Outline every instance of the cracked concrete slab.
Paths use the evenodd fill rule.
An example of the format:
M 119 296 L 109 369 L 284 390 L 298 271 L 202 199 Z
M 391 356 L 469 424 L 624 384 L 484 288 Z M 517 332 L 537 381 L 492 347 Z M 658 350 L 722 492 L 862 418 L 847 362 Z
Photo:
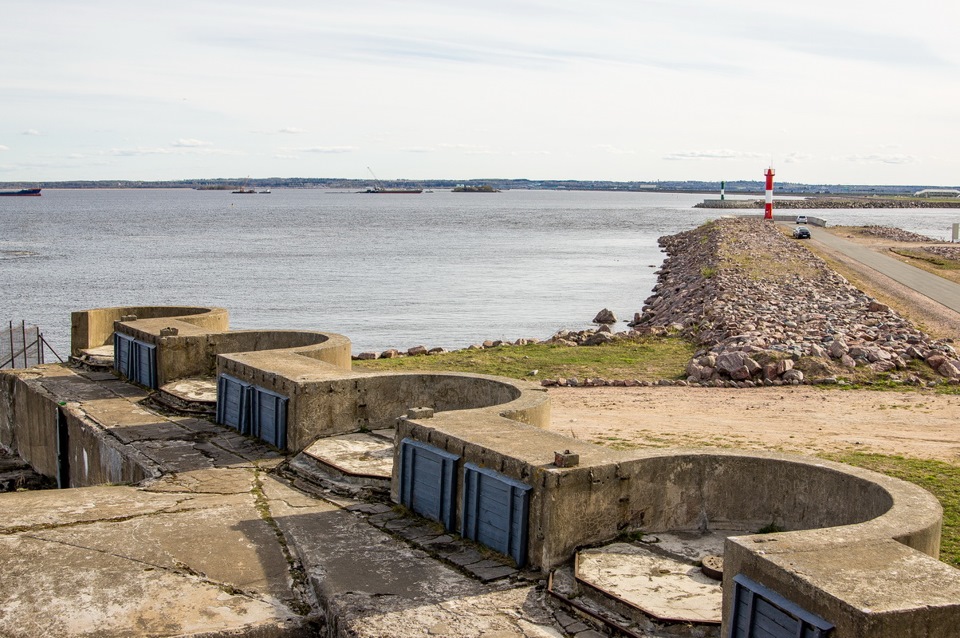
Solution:
M 89 549 L 17 535 L 0 537 L 0 571 L 5 575 L 0 581 L 0 635 L 10 638 L 35 638 L 39 636 L 95 636 L 108 638 L 133 635 L 150 636 L 177 636 L 229 632 L 233 635 L 283 635 L 304 626 L 305 621 L 281 602 L 271 597 L 236 593 L 195 575 L 156 567 L 142 562 Z
M 293 547 L 306 572 L 311 575 L 320 598 L 343 613 L 349 606 L 345 602 L 350 595 L 361 595 L 370 598 L 361 606 L 368 610 L 393 611 L 399 606 L 416 606 L 427 602 L 438 603 L 462 596 L 479 595 L 483 590 L 481 584 L 450 567 L 429 559 L 427 554 L 368 524 L 363 516 L 318 500 L 306 501 L 304 495 L 273 479 L 265 479 L 263 491 L 269 501 L 272 516 Z
M 553 627 L 553 620 L 542 603 L 541 592 L 530 586 L 506 590 L 489 592 L 385 611 L 367 608 L 356 634 L 357 638 L 379 638 L 385 636 L 400 638 L 428 636 L 454 636 L 468 638 L 561 638 L 565 635 Z
M 290 602 L 296 599 L 288 585 L 288 566 L 284 556 L 277 546 L 274 530 L 262 519 L 251 494 L 187 497 L 174 508 L 121 521 L 96 522 L 66 528 L 62 527 L 32 532 L 31 537 L 71 547 L 92 550 L 111 556 L 123 558 L 156 568 L 195 575 L 228 589 L 267 595 Z
M 392 475 L 394 446 L 392 439 L 366 433 L 355 433 L 319 439 L 306 449 L 304 453 L 316 459 L 329 464 L 339 470 L 351 473 L 390 479 Z
M 3 518 L 0 522 L 0 533 L 10 533 L 24 529 L 33 529 L 54 526 L 63 526 L 107 520 L 115 520 L 158 513 L 177 506 L 182 498 L 176 494 L 152 495 L 132 487 L 110 486 L 60 490 L 51 490 L 3 494 Z
M 165 475 L 144 486 L 145 491 L 156 492 L 171 492 L 204 493 L 221 495 L 250 493 L 254 489 L 256 482 L 256 477 L 252 466 L 245 467 L 217 468 Z
M 721 583 L 704 575 L 699 567 L 683 560 L 653 551 L 649 548 L 623 543 L 616 543 L 593 550 L 581 551 L 578 555 L 577 578 L 594 587 L 658 618 L 672 621 L 721 623 L 722 615 L 722 590 Z

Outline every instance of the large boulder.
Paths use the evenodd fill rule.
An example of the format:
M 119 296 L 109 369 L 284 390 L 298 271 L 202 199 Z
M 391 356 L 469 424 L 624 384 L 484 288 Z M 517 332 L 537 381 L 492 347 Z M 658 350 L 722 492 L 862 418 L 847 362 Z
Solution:
M 599 312 L 593 320 L 593 323 L 600 324 L 613 324 L 617 323 L 617 319 L 615 315 L 611 310 L 605 308 Z
M 952 379 L 960 378 L 960 361 L 946 360 L 937 368 L 937 372 L 943 376 Z
M 716 365 L 716 369 L 722 374 L 724 374 L 734 380 L 746 380 L 751 378 L 753 374 L 759 372 L 762 368 L 759 364 L 744 353 L 739 351 L 725 352 L 717 356 Z

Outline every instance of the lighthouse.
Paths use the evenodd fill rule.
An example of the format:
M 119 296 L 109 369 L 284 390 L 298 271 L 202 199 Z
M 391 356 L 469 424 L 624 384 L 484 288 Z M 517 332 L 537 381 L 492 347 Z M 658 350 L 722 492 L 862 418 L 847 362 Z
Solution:
M 765 206 L 764 219 L 773 221 L 773 179 L 775 172 L 771 165 L 764 173 L 766 179 L 765 192 Z

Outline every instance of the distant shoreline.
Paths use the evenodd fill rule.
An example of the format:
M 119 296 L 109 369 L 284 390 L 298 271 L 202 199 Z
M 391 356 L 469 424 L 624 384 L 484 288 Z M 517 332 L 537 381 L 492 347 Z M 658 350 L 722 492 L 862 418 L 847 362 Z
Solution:
M 380 180 L 384 188 L 413 188 L 451 190 L 457 188 L 502 190 L 579 191 L 704 194 L 720 195 L 721 181 L 696 180 L 617 181 L 613 180 L 573 180 L 505 178 L 441 179 L 428 178 Z M 362 190 L 372 186 L 369 179 L 318 177 L 225 177 L 221 178 L 194 178 L 174 180 L 140 180 L 118 179 L 88 180 L 37 180 L 0 182 L 0 189 L 8 189 L 41 186 L 45 189 L 164 189 L 235 190 L 242 185 L 255 189 L 327 189 Z M 810 184 L 782 181 L 775 185 L 775 194 L 780 196 L 819 197 L 841 197 L 855 196 L 878 197 L 912 196 L 921 190 L 953 188 L 949 186 L 918 184 L 888 185 L 851 184 Z M 728 180 L 722 183 L 729 197 L 764 197 L 765 183 L 761 180 Z
M 780 199 L 774 198 L 773 210 L 782 209 L 794 210 L 807 209 L 860 209 L 901 208 L 960 208 L 960 198 L 954 201 L 938 199 L 904 198 L 875 198 L 871 197 L 843 198 L 808 197 L 803 199 Z M 696 204 L 694 208 L 737 209 L 763 209 L 765 204 L 763 200 L 744 200 L 711 200 Z

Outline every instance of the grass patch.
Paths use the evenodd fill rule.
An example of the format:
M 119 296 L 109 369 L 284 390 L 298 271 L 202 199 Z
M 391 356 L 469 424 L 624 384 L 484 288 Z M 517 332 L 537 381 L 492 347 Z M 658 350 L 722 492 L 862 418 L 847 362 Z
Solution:
M 521 346 L 503 346 L 480 350 L 461 350 L 436 355 L 360 361 L 353 361 L 354 369 L 364 371 L 447 371 L 494 375 L 531 380 L 546 378 L 580 378 L 635 379 L 643 381 L 685 378 L 685 366 L 696 350 L 694 345 L 679 337 L 644 337 L 635 339 L 623 339 L 606 345 L 573 347 L 550 344 L 532 344 Z
M 950 270 L 960 270 L 960 262 L 943 257 L 926 251 L 920 250 L 900 248 L 890 248 L 891 252 L 904 257 L 914 260 L 918 260 L 935 267 L 939 269 Z
M 933 494 L 940 502 L 944 509 L 940 559 L 953 566 L 960 568 L 960 467 L 942 461 L 915 459 L 898 456 L 856 452 L 837 455 L 823 455 L 829 459 L 872 470 L 919 485 Z

